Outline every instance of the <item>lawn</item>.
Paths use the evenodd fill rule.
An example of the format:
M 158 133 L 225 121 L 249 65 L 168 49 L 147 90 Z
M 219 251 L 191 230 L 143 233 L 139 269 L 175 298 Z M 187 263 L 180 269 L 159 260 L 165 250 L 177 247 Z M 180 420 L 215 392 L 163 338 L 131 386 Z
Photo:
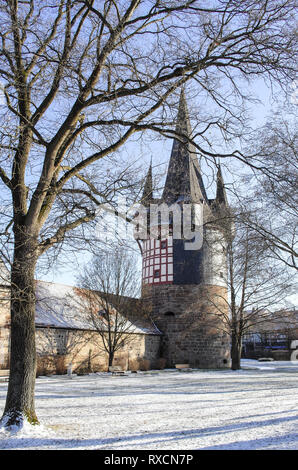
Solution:
M 111 449 L 124 450 L 157 449 L 161 450 L 230 449 L 298 449 L 298 362 L 286 362 L 261 363 L 245 360 L 242 370 L 235 372 L 228 370 L 207 371 L 201 370 L 185 371 L 167 370 L 117 376 L 105 373 L 75 376 L 71 379 L 66 376 L 39 377 L 36 381 L 36 409 L 41 425 L 30 429 L 25 428 L 17 435 L 9 435 L 0 429 L 0 449 Z M 0 383 L 0 412 L 4 407 L 7 383 Z

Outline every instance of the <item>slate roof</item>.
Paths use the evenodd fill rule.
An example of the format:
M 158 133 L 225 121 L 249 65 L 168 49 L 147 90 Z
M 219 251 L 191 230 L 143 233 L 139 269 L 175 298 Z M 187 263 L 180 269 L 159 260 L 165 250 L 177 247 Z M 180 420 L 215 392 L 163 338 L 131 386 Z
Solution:
M 195 147 L 186 138 L 180 137 L 174 138 L 173 144 L 166 180 L 162 197 L 162 200 L 168 204 L 172 204 L 176 202 L 197 203 L 204 201 L 208 201 L 202 178 Z M 177 134 L 182 134 L 190 138 L 192 133 L 184 91 L 181 92 L 176 127 Z
M 71 286 L 41 281 L 36 281 L 36 327 L 49 327 L 73 329 L 86 330 L 96 330 L 88 313 L 88 307 L 83 295 L 89 291 Z M 130 312 L 120 312 L 125 320 L 125 331 L 129 333 L 148 334 L 162 334 L 148 318 L 137 317 L 134 321 L 130 316 Z M 131 299 L 131 301 L 138 302 L 138 299 Z M 94 295 L 98 295 L 96 292 Z

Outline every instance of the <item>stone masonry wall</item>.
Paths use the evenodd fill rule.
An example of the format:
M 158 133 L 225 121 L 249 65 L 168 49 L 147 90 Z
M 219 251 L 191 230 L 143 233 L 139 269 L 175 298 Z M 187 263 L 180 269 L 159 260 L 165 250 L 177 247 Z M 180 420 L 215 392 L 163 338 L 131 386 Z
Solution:
M 54 370 L 57 363 L 57 358 L 60 358 L 60 365 L 66 368 L 71 362 L 73 370 L 83 368 L 90 368 L 94 371 L 106 371 L 108 367 L 108 356 L 104 349 L 101 336 L 95 332 L 54 328 L 37 328 L 36 333 L 37 353 L 39 369 L 45 368 Z M 142 360 L 146 359 L 151 362 L 149 366 L 154 367 L 160 348 L 160 335 L 128 334 L 126 338 L 123 338 L 123 344 L 120 350 L 116 352 L 113 364 L 122 366 L 125 370 L 130 369 L 136 369 L 142 366 Z M 40 369 L 40 376 L 44 372 Z
M 225 368 L 230 366 L 230 340 L 220 313 L 225 312 L 227 307 L 225 300 L 228 291 L 223 287 L 207 285 L 176 285 L 171 284 L 159 286 L 144 286 L 142 296 L 152 315 L 152 319 L 164 334 L 161 349 L 161 356 L 166 358 L 168 367 L 173 367 L 178 363 L 189 363 L 191 367 L 208 368 Z

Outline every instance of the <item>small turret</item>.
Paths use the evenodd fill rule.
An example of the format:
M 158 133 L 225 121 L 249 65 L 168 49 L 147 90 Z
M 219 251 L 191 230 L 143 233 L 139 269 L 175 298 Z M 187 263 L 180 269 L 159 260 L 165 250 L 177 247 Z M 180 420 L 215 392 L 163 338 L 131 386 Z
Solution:
M 235 228 L 233 220 L 233 213 L 230 207 L 228 200 L 224 183 L 220 164 L 218 162 L 217 169 L 217 179 L 216 198 L 212 201 L 211 205 L 213 214 L 213 218 L 214 222 L 223 232 L 226 241 L 231 239 L 235 234 Z
M 219 165 L 218 163 L 217 178 L 217 186 L 216 197 L 215 202 L 216 200 L 217 205 L 222 205 L 228 206 L 228 202 L 225 187 L 223 181 L 223 180 L 220 163 Z
M 152 172 L 152 162 L 151 162 L 149 167 L 147 175 L 145 181 L 143 193 L 142 197 L 141 202 L 144 206 L 148 207 L 153 200 L 153 191 Z

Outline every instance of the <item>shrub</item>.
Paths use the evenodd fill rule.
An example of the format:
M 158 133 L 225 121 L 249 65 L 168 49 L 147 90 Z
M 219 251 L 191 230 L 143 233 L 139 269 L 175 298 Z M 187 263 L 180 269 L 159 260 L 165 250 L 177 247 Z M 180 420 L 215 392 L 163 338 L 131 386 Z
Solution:
M 140 370 L 140 364 L 138 360 L 136 359 L 130 359 L 129 364 L 129 370 L 134 371 Z
M 107 364 L 103 362 L 96 362 L 93 366 L 92 370 L 94 373 L 99 372 L 103 372 L 107 370 Z
M 151 364 L 149 360 L 147 359 L 139 359 L 139 369 L 142 371 L 146 371 L 150 370 L 150 366 Z
M 84 360 L 86 361 L 83 361 L 79 364 L 77 366 L 74 371 L 77 375 L 86 375 L 92 372 L 93 372 L 88 365 L 88 361 Z
M 90 373 L 90 369 L 89 371 L 88 367 L 81 366 L 79 367 L 75 370 L 75 372 L 78 376 L 87 375 Z
M 116 357 L 118 358 L 114 358 L 113 362 L 113 366 L 120 366 L 122 370 L 127 370 L 127 359 L 122 357 Z
M 37 356 L 37 360 L 36 377 L 52 374 L 56 371 L 55 370 L 53 362 L 53 357 L 49 355 L 45 355 L 41 356 Z
M 166 359 L 164 358 L 158 358 L 156 362 L 156 367 L 157 369 L 161 369 L 161 370 L 165 368 L 166 364 Z
M 55 373 L 58 375 L 62 375 L 67 373 L 66 358 L 64 355 L 61 355 L 54 357 L 54 359 Z

